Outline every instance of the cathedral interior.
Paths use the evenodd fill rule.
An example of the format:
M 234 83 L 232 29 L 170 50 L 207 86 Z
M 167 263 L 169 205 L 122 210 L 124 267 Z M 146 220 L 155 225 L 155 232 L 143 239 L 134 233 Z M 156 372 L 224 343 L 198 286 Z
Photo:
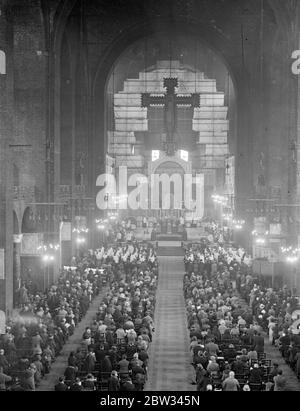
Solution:
M 287 286 L 295 297 L 300 297 L 300 278 L 298 262 L 300 231 L 300 168 L 298 134 L 300 140 L 300 2 L 296 0 L 7 0 L 0 0 L 0 310 L 8 319 L 19 309 L 17 292 L 25 282 L 34 283 L 37 291 L 42 292 L 56 282 L 63 266 L 71 266 L 72 256 L 98 248 L 103 239 L 102 224 L 105 218 L 135 219 L 135 235 L 142 241 L 176 240 L 193 243 L 202 237 L 201 222 L 216 220 L 224 227 L 230 218 L 233 242 L 240 244 L 253 257 L 253 268 L 273 287 Z M 182 206 L 182 186 L 171 192 L 171 209 L 163 206 L 164 200 L 162 192 L 154 210 L 147 198 L 137 200 L 137 209 L 120 207 L 122 195 L 113 187 L 98 183 L 103 175 L 114 175 L 117 186 L 122 186 L 125 167 L 127 179 L 156 174 L 199 177 L 202 183 L 198 207 Z M 176 219 L 185 221 L 184 233 L 171 230 Z M 100 185 L 107 205 L 99 210 Z M 122 191 L 126 201 L 135 184 L 129 184 L 128 190 Z M 151 220 L 161 221 L 160 231 L 154 230 Z M 174 262 L 170 256 L 170 267 L 175 270 L 174 281 L 178 281 Z M 145 220 L 150 231 L 143 230 Z

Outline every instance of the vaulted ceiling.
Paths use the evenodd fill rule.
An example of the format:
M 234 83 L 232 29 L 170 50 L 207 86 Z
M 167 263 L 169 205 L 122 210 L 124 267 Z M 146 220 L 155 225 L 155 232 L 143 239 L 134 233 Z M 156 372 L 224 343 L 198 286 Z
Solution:
M 166 9 L 170 14 L 175 7 L 189 10 L 192 16 L 195 9 L 201 12 L 209 10 L 214 19 L 219 17 L 223 20 L 230 21 L 230 17 L 237 13 L 242 17 L 252 18 L 260 15 L 261 7 L 269 8 L 273 11 L 277 24 L 281 27 L 285 29 L 294 21 L 296 9 L 298 5 L 298 0 L 174 0 L 166 0 L 162 1 L 152 0 L 143 1 L 129 0 L 89 0 L 89 7 L 92 12 L 104 16 L 112 13 L 129 12 L 137 8 L 142 15 L 150 17 L 153 16 L 153 12 L 160 16 Z M 46 0 L 57 18 L 67 17 L 73 9 L 82 0 Z

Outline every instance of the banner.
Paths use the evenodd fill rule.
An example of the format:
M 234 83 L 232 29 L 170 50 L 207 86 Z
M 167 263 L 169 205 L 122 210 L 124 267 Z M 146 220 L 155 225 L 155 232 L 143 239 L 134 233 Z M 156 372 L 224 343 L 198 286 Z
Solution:
M 83 230 L 81 229 L 86 229 L 87 227 L 87 217 L 85 216 L 75 216 L 75 227 L 78 229 Z
M 71 241 L 71 222 L 63 222 L 62 224 L 61 222 L 60 235 L 60 241 Z
M 6 332 L 6 316 L 4 312 L 0 310 L 0 335 L 4 335 Z
M 21 256 L 36 256 L 40 255 L 40 251 L 38 251 L 38 247 L 42 245 L 43 241 L 43 233 L 24 233 L 23 236 L 21 244 Z
M 264 233 L 268 230 L 267 226 L 267 222 L 266 217 L 257 217 L 259 218 L 254 218 L 254 230 L 259 234 L 266 234 Z
M 281 224 L 270 224 L 270 235 L 280 236 L 282 232 L 282 228 Z
M 253 251 L 252 256 L 253 254 L 253 259 L 259 259 L 264 258 L 269 259 L 271 256 L 272 258 L 272 253 L 271 249 L 267 246 L 261 246 L 253 245 Z
M 4 280 L 5 278 L 5 253 L 4 249 L 0 249 L 0 280 Z
M 4 335 L 6 332 L 6 316 L 4 312 L 0 310 L 0 335 Z
M 253 272 L 256 274 L 266 276 L 273 276 L 274 274 L 274 264 L 267 261 L 259 261 L 255 260 L 254 262 L 253 260 Z
M 235 158 L 236 157 L 232 156 L 228 158 L 226 162 L 226 167 L 225 186 L 225 191 L 228 196 L 234 196 L 235 192 Z

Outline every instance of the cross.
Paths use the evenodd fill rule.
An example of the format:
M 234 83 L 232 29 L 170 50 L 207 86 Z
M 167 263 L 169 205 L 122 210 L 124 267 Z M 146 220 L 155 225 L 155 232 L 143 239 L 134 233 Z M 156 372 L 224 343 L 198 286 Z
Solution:
M 164 87 L 167 91 L 166 94 L 160 95 L 155 96 L 149 93 L 142 93 L 142 106 L 147 108 L 153 106 L 164 106 L 164 115 L 165 129 L 167 136 L 165 148 L 168 156 L 173 156 L 176 150 L 176 142 L 174 136 L 176 130 L 177 118 L 177 110 L 176 110 L 178 106 L 199 107 L 200 105 L 200 94 L 192 94 L 189 96 L 177 95 L 175 92 L 175 88 L 178 87 L 178 78 L 164 78 Z

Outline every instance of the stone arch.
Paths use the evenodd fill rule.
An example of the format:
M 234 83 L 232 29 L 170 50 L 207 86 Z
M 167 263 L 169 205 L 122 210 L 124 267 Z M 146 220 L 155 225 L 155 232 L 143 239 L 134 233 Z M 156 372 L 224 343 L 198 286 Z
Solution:
M 106 152 L 107 137 L 105 132 L 106 114 L 106 109 L 105 98 L 108 81 L 113 70 L 114 65 L 123 52 L 137 41 L 155 34 L 165 34 L 170 27 L 169 20 L 162 18 L 157 18 L 157 24 L 152 25 L 142 22 L 122 33 L 112 41 L 101 59 L 98 63 L 98 67 L 92 83 L 92 99 L 93 115 L 90 148 L 90 158 L 95 158 L 96 153 Z M 226 38 L 210 27 L 190 22 L 188 27 L 185 19 L 178 19 L 173 26 L 177 34 L 190 34 L 215 53 L 221 59 L 228 71 L 232 79 L 237 102 L 240 87 L 245 87 L 245 83 L 242 82 L 242 78 L 247 79 L 247 75 L 242 76 L 239 70 L 240 66 L 236 67 L 226 59 L 226 51 L 222 53 L 223 50 L 230 50 L 230 45 Z M 99 162 L 91 161 L 92 175 L 97 175 L 105 171 L 103 165 L 101 170 Z M 160 29 L 156 30 L 157 26 Z M 94 108 L 97 107 L 97 112 Z
M 104 172 L 104 163 L 94 160 L 97 153 L 106 152 L 107 147 L 106 124 L 107 109 L 105 97 L 109 79 L 113 70 L 113 66 L 127 48 L 131 46 L 139 40 L 145 39 L 155 34 L 166 34 L 172 26 L 166 18 L 156 18 L 156 24 L 151 25 L 141 22 L 122 33 L 112 41 L 101 59 L 98 63 L 98 67 L 92 83 L 92 103 L 93 111 L 92 130 L 90 134 L 90 150 L 89 155 L 92 160 L 90 172 L 92 176 L 96 176 Z M 246 85 L 242 83 L 241 74 L 239 71 L 240 66 L 235 67 L 233 61 L 229 63 L 226 59 L 226 52 L 230 50 L 230 45 L 226 38 L 218 33 L 215 29 L 192 22 L 187 26 L 185 19 L 179 18 L 173 26 L 173 30 L 175 30 L 178 35 L 187 33 L 216 54 L 224 64 L 232 80 L 237 102 L 239 88 Z
M 6 73 L 6 53 L 2 50 L 0 50 L 0 75 L 5 75 Z
M 57 8 L 55 15 L 54 22 L 53 42 L 55 51 L 59 51 L 60 49 L 65 29 L 68 19 L 71 13 L 77 2 L 77 0 L 64 0 L 62 1 L 61 1 Z M 56 55 L 57 57 L 61 54 L 57 53 Z
M 164 163 L 169 162 L 175 163 L 182 169 L 185 174 L 191 174 L 192 172 L 191 162 L 186 162 L 177 157 L 164 157 L 154 162 L 150 162 L 148 168 L 149 175 L 154 174 L 157 172 L 157 171 Z
M 92 91 L 94 96 L 99 85 L 98 82 L 100 76 L 100 83 L 103 88 L 107 87 L 107 80 L 110 76 L 114 65 L 124 51 L 133 44 L 139 40 L 143 40 L 156 34 L 165 34 L 171 30 L 168 20 L 160 18 L 156 25 L 153 26 L 143 22 L 133 27 L 127 29 L 125 33 L 123 32 L 113 40 L 98 63 L 97 70 L 93 80 Z M 199 25 L 194 22 L 189 22 L 188 28 L 186 20 L 178 19 L 174 29 L 177 34 L 188 34 L 193 36 L 201 43 L 216 53 L 223 62 L 229 72 L 234 84 L 236 93 L 241 79 L 237 69 L 227 60 L 224 49 L 230 49 L 230 45 L 228 41 L 215 30 L 207 26 Z M 157 26 L 161 29 L 156 30 Z
M 60 111 L 61 103 L 60 82 L 61 78 L 61 55 L 63 38 L 69 17 L 78 0 L 61 0 L 55 9 L 51 10 L 45 2 L 43 2 L 43 16 L 45 24 L 45 37 L 49 48 L 52 52 L 49 56 L 49 72 L 53 73 L 53 82 L 50 86 L 51 88 L 49 92 L 49 105 L 48 109 L 49 113 L 49 130 L 50 134 L 48 137 L 52 134 L 56 146 L 60 146 L 60 127 L 56 127 L 60 122 L 61 115 Z M 54 170 L 55 178 L 59 182 L 60 174 L 60 156 L 55 156 Z
M 23 214 L 21 231 L 23 235 L 23 233 L 34 233 L 35 231 L 35 224 L 33 211 L 31 207 L 27 207 L 24 212 Z
M 268 4 L 270 8 L 271 8 L 273 12 L 279 27 L 280 27 L 281 31 L 286 34 L 289 33 L 290 27 L 290 19 L 293 15 L 292 12 L 289 16 L 289 5 L 283 4 L 286 2 L 282 2 L 279 0 L 267 0 Z M 296 5 L 295 10 L 293 10 L 294 14 L 296 12 L 297 2 L 295 3 Z

